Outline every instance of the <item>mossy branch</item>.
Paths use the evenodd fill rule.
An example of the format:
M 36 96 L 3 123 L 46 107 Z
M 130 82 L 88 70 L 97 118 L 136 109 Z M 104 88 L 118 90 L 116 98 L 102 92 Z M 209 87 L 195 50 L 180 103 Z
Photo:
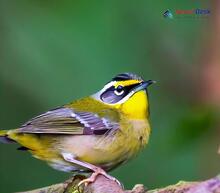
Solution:
M 23 193 L 80 193 L 78 192 L 85 193 L 220 193 L 220 176 L 205 181 L 199 182 L 186 182 L 182 181 L 174 185 L 171 185 L 164 188 L 161 188 L 153 190 L 147 190 L 143 185 L 139 184 L 135 185 L 133 189 L 131 190 L 124 190 L 115 182 L 108 179 L 103 176 L 99 175 L 95 182 L 90 184 L 86 187 L 81 187 L 80 191 L 77 187 L 77 183 L 78 184 L 80 180 L 82 180 L 81 176 L 77 176 L 66 181 L 62 183 L 53 185 L 47 187 L 34 190 L 30 191 L 22 192 Z

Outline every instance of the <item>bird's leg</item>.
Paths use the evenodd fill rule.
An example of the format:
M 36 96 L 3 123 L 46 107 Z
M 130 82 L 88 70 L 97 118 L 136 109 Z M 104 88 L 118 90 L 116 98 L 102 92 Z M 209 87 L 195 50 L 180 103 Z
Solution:
M 80 161 L 74 158 L 72 154 L 67 153 L 63 153 L 62 155 L 65 161 L 70 162 L 78 165 L 89 169 L 93 171 L 92 175 L 88 178 L 81 181 L 78 185 L 79 186 L 83 184 L 88 185 L 90 183 L 94 182 L 96 180 L 97 176 L 101 174 L 102 175 L 109 179 L 114 181 L 118 183 L 121 187 L 122 186 L 120 182 L 115 178 L 109 175 L 101 168 L 86 162 Z

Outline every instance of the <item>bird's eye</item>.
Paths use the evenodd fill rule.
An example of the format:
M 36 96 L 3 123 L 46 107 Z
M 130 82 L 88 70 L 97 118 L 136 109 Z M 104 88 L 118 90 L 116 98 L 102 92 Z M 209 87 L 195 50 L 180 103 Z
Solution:
M 124 87 L 120 85 L 114 90 L 114 93 L 119 96 L 123 94 L 124 92 Z

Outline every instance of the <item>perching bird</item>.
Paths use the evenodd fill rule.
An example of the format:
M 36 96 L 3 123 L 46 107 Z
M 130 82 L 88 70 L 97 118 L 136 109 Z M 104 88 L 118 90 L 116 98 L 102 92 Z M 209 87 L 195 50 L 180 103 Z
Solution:
M 77 173 L 84 172 L 93 172 L 91 176 L 80 183 L 87 183 L 94 182 L 99 173 L 111 179 L 114 179 L 105 172 L 112 170 L 136 155 L 148 142 L 150 132 L 149 117 L 149 104 L 147 91 L 147 87 L 155 82 L 151 80 L 146 81 L 134 74 L 130 73 L 124 73 L 116 76 L 99 91 L 91 96 L 80 99 L 42 114 L 30 120 L 17 129 L 0 131 L 0 142 L 15 142 L 21 145 L 20 149 L 29 151 L 34 157 L 47 162 L 49 165 L 58 170 Z

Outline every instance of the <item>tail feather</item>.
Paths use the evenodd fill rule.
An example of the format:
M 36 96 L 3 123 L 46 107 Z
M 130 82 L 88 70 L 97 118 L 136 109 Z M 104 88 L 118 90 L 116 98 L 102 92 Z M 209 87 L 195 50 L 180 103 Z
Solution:
M 3 143 L 11 143 L 15 142 L 15 141 L 9 138 L 7 134 L 8 132 L 8 130 L 0 130 L 0 142 Z

